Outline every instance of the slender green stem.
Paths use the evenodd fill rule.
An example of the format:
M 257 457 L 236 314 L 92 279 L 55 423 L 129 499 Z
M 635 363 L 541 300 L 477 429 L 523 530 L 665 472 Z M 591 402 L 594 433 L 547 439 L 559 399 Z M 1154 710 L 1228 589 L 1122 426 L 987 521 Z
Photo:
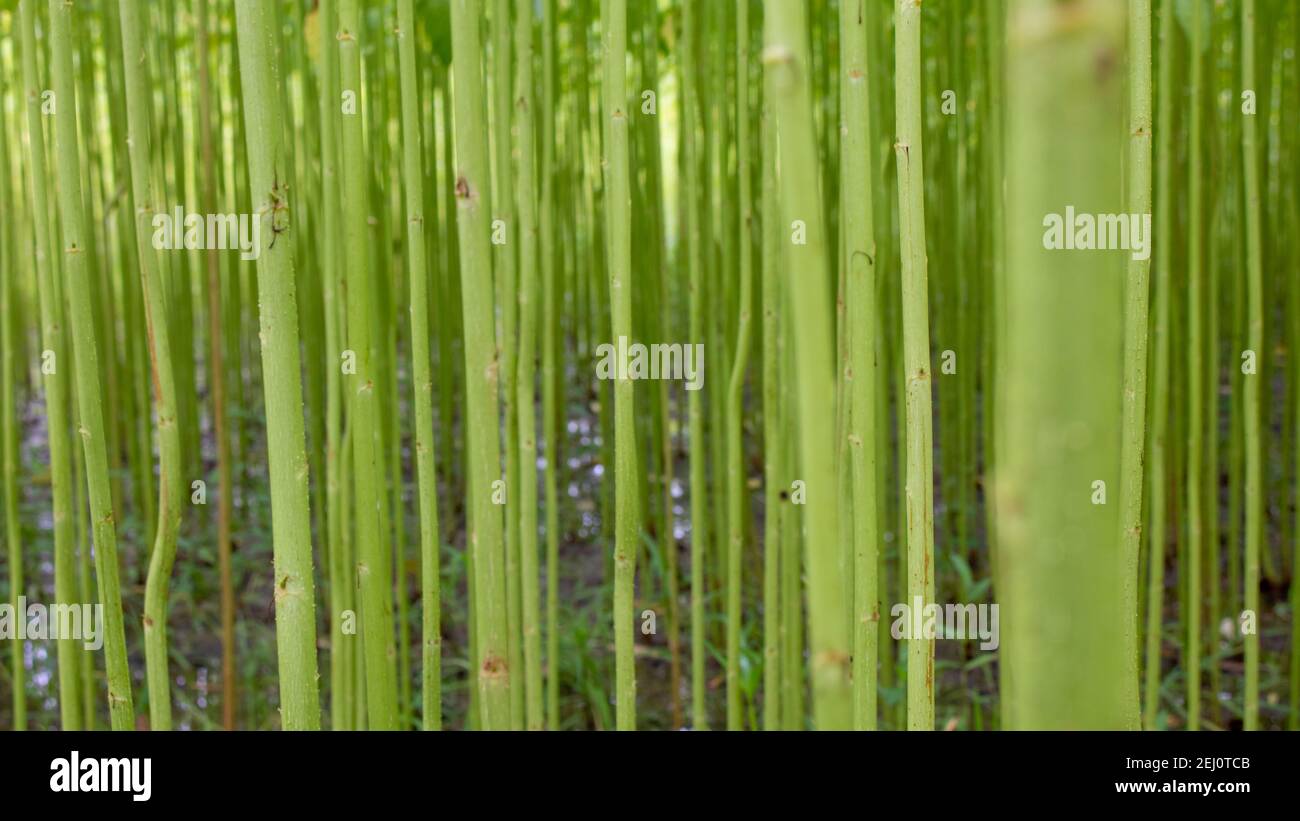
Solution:
M 709 727 L 706 701 L 705 590 L 705 565 L 708 542 L 707 531 L 709 518 L 706 498 L 705 465 L 706 452 L 703 431 L 703 399 L 697 391 L 688 391 L 688 418 L 691 542 L 690 554 L 691 572 L 692 722 L 695 729 L 703 730 Z M 696 65 L 699 48 L 699 33 L 696 29 L 696 5 L 688 0 L 682 5 L 682 35 L 683 47 L 679 75 L 683 96 L 682 138 L 685 172 L 684 179 L 688 258 L 688 338 L 695 344 L 702 344 L 704 334 L 700 194 L 697 190 L 699 163 L 696 129 L 699 112 Z
M 289 172 L 283 139 L 285 133 L 276 82 L 280 78 L 273 10 L 259 0 L 240 0 L 236 7 L 244 108 L 246 113 L 249 180 L 255 217 L 262 223 L 260 252 L 257 259 L 262 367 L 267 423 L 267 442 L 271 497 L 277 651 L 279 671 L 281 722 L 285 729 L 320 729 L 320 715 L 317 676 L 315 609 L 308 488 L 294 267 L 295 261 L 291 204 L 287 194 Z
M 500 360 L 501 404 L 505 420 L 505 453 L 506 485 L 504 526 L 508 665 L 513 674 L 522 672 L 523 664 L 519 520 L 516 509 L 520 464 L 515 389 L 518 311 L 515 250 L 520 247 L 519 227 L 514 220 L 513 172 L 511 166 L 511 53 L 510 0 L 493 0 L 492 23 L 493 44 L 492 99 L 492 143 L 496 164 L 492 182 L 492 202 L 494 219 L 504 222 L 506 242 L 494 246 L 494 278 L 500 321 L 497 349 Z M 523 682 L 512 675 L 507 686 L 510 696 L 510 729 L 523 729 L 525 706 Z
M 362 124 L 360 19 L 357 0 L 340 0 L 337 39 L 339 51 L 342 133 L 342 198 L 345 208 L 343 229 L 347 278 L 347 345 L 355 363 L 355 372 L 346 371 L 345 390 L 352 394 L 350 420 L 354 450 L 353 463 L 356 536 L 356 578 L 360 590 L 367 725 L 372 729 L 396 729 L 398 724 L 397 689 L 391 662 L 397 657 L 393 644 L 391 583 L 386 571 L 390 549 L 387 530 L 379 525 L 381 440 L 378 387 L 382 382 L 376 355 L 379 339 L 373 332 L 375 290 L 369 252 L 369 199 Z
M 1191 61 L 1188 228 L 1187 349 L 1187 472 L 1186 476 L 1187 538 L 1185 574 L 1187 587 L 1186 640 L 1184 655 L 1187 707 L 1187 729 L 1199 729 L 1201 665 L 1200 631 L 1202 590 L 1202 548 L 1204 520 L 1208 514 L 1202 512 L 1204 420 L 1204 344 L 1203 329 L 1204 309 L 1201 158 L 1202 150 L 1200 100 L 1203 85 L 1202 16 L 1197 8 L 1191 15 Z
M 518 689 L 525 692 L 525 727 L 530 730 L 544 729 L 540 636 L 540 600 L 537 546 L 537 454 L 535 412 L 536 328 L 537 308 L 535 304 L 538 242 L 533 77 L 533 0 L 516 0 L 515 39 L 516 60 L 515 101 L 519 164 L 516 189 L 519 232 L 519 345 L 515 408 L 518 416 L 519 477 L 517 494 L 519 517 L 518 537 L 524 677 Z
M 45 218 L 48 212 L 44 155 L 45 150 L 36 71 L 35 10 L 30 2 L 24 4 L 23 26 L 24 68 L 28 90 L 28 124 L 33 176 L 32 188 L 37 240 L 36 266 L 42 347 L 41 355 L 50 466 L 54 546 L 55 601 L 60 604 L 73 605 L 76 599 L 73 589 L 73 519 L 68 407 L 69 397 L 68 361 L 63 339 L 63 299 L 58 280 L 59 272 L 52 251 L 52 231 Z M 81 729 L 82 717 L 77 694 L 78 660 L 76 642 L 65 639 L 57 641 L 58 685 L 61 727 L 68 730 Z M 23 591 L 17 586 L 15 596 Z
M 738 304 L 739 316 L 735 349 L 727 396 L 728 511 L 727 602 L 727 729 L 742 730 L 740 663 L 741 651 L 740 642 L 742 615 L 741 590 L 742 557 L 749 509 L 747 476 L 744 467 L 742 426 L 745 374 L 748 362 L 752 321 L 752 236 L 753 210 L 750 191 L 749 124 L 749 69 L 748 0 L 737 0 L 736 97 L 736 150 L 738 162 L 739 215 L 738 226 L 740 295 Z
M 1143 476 L 1147 391 L 1149 258 L 1129 260 L 1125 292 L 1125 356 L 1121 470 L 1120 536 L 1124 561 L 1124 611 L 1127 615 L 1124 634 L 1126 666 L 1124 684 L 1129 691 L 1124 704 L 1138 707 L 1138 623 L 1139 556 L 1143 502 Z M 1130 214 L 1148 215 L 1151 211 L 1152 104 L 1151 65 L 1151 0 L 1135 0 L 1129 4 L 1129 121 L 1128 198 Z M 1128 720 L 1129 729 L 1140 728 L 1140 715 L 1135 712 Z
M 216 249 L 208 249 L 204 255 L 207 266 L 209 388 L 211 393 L 213 433 L 217 455 L 218 483 L 217 547 L 220 582 L 222 665 L 222 719 L 225 730 L 234 730 L 237 709 L 235 653 L 235 607 L 231 559 L 232 473 L 230 440 L 226 409 L 225 364 L 222 336 L 221 283 Z M 202 193 L 203 211 L 216 213 L 215 162 L 212 121 L 212 95 L 209 59 L 208 0 L 198 0 L 196 37 L 199 55 L 199 128 L 202 151 Z
M 1300 730 L 1300 618 L 1293 617 L 1291 621 L 1290 677 L 1288 730 Z M 1300 509 L 1297 509 L 1293 532 L 1292 563 L 1293 582 L 1290 586 L 1290 605 L 1292 614 L 1300 613 L 1300 584 L 1295 583 L 1294 578 L 1300 571 Z M 1295 441 L 1300 441 L 1300 358 L 1296 358 L 1293 368 L 1293 390 L 1296 394 L 1292 417 L 1297 432 Z M 1300 289 L 1293 285 L 1291 306 L 1294 328 L 1293 345 L 1300 348 Z M 1300 54 L 1300 10 L 1293 9 L 1296 13 L 1292 25 L 1294 39 L 1293 54 Z M 1300 204 L 1293 199 L 1293 241 L 1300 236 Z M 1292 160 L 1295 182 L 1292 191 L 1300 191 L 1300 163 L 1293 147 Z M 1300 482 L 1300 447 L 1296 449 L 1295 475 Z M 1292 124 L 1300 124 L 1300 113 L 1292 110 Z M 1300 133 L 1300 128 L 1293 125 L 1292 134 Z M 1295 69 L 1296 63 L 1293 59 L 1293 77 L 1298 76 Z M 1291 248 L 1300 248 L 1296 243 Z
M 781 564 L 786 546 L 783 539 L 783 519 L 788 516 L 788 505 L 783 502 L 781 489 L 784 476 L 784 442 L 781 435 L 783 418 L 780 394 L 780 351 L 778 347 L 781 249 L 779 226 L 776 166 L 777 141 L 775 124 L 772 119 L 769 75 L 765 70 L 761 128 L 762 150 L 761 207 L 762 245 L 761 264 L 763 444 L 764 448 L 763 633 L 764 639 L 764 699 L 763 728 L 768 731 L 782 728 L 783 682 L 785 659 L 782 654 L 783 632 L 781 584 Z
M 59 188 L 59 209 L 62 226 L 63 269 L 70 314 L 80 430 L 85 454 L 88 496 L 93 529 L 99 597 L 104 610 L 105 651 L 111 724 L 114 730 L 131 729 L 134 722 L 118 574 L 116 519 L 111 492 L 98 351 L 86 253 L 84 204 L 77 132 L 77 108 L 73 82 L 71 18 L 75 7 L 60 0 L 50 0 L 51 60 L 55 106 L 54 125 Z M 24 36 L 32 38 L 25 52 L 34 52 L 34 8 L 24 0 Z
M 487 117 L 484 109 L 480 25 L 483 0 L 452 0 L 452 23 L 455 82 L 455 142 L 457 169 L 456 192 L 463 302 L 466 399 L 469 445 L 470 549 L 473 553 L 476 620 L 476 667 L 481 729 L 504 729 L 510 726 L 509 683 L 512 675 L 507 658 L 505 558 L 501 512 L 491 501 L 501 475 L 498 429 L 498 370 L 494 332 L 492 290 L 492 259 L 489 246 L 490 174 L 486 148 Z
M 20 478 L 18 463 L 19 442 L 16 416 L 18 360 L 20 356 L 19 310 L 18 267 L 18 236 L 22 223 L 15 212 L 13 217 L 0 223 L 0 264 L 5 270 L 0 286 L 0 425 L 0 468 L 3 472 L 3 502 L 11 603 L 15 612 L 19 612 L 19 599 L 25 592 L 24 561 L 18 503 L 18 485 Z M 14 730 L 25 730 L 27 722 L 26 678 L 24 660 L 24 641 L 15 637 L 10 641 L 11 683 Z M 9 148 L 9 134 L 4 106 L 0 105 L 0 196 L 4 202 L 12 202 Z M 37 248 L 37 267 L 48 266 L 48 245 Z M 11 14 L 11 30 L 18 23 Z M 0 100 L 4 96 L 0 85 Z
M 421 536 L 422 680 L 423 727 L 428 731 L 441 728 L 441 650 L 439 537 L 433 419 L 433 381 L 430 356 L 428 276 L 426 260 L 421 130 L 414 46 L 415 23 L 412 0 L 398 0 L 398 32 L 402 101 L 403 158 L 410 281 L 410 308 L 412 379 L 414 398 L 414 429 Z
M 935 597 L 934 562 L 932 416 L 927 257 L 926 253 L 921 105 L 921 5 L 913 0 L 896 0 L 896 119 L 902 282 L 903 355 L 906 385 L 906 535 L 908 578 L 908 607 L 932 605 Z M 908 729 L 934 729 L 934 638 L 913 635 L 908 638 Z
M 1245 526 L 1244 611 L 1257 622 L 1259 611 L 1260 560 L 1263 547 L 1264 507 L 1261 443 L 1261 374 L 1244 375 L 1245 483 Z M 1242 156 L 1245 191 L 1245 216 L 1247 263 L 1247 349 L 1262 361 L 1264 344 L 1263 331 L 1264 322 L 1259 162 L 1256 114 L 1246 114 L 1243 123 Z M 1260 647 L 1257 627 L 1244 635 L 1245 659 L 1244 730 L 1259 730 L 1259 677 Z M 1242 11 L 1242 88 L 1256 91 L 1256 0 L 1244 0 Z
M 626 63 L 627 48 L 626 0 L 603 0 L 601 20 L 603 51 L 602 109 L 607 122 L 605 191 L 607 248 L 613 339 L 632 338 L 632 278 L 630 236 L 631 230 Z M 634 410 L 634 383 L 628 373 L 618 373 L 615 385 L 615 494 L 614 599 L 613 616 L 616 662 L 616 724 L 619 731 L 636 729 L 636 690 L 633 599 L 639 538 L 638 493 L 638 459 Z
M 356 708 L 354 690 L 355 642 L 343 632 L 344 613 L 353 607 L 354 577 L 347 556 L 346 520 L 347 511 L 344 499 L 342 462 L 346 448 L 342 426 L 343 399 L 340 360 L 343 335 L 342 274 L 340 232 L 341 209 L 338 173 L 339 53 L 335 48 L 323 46 L 320 50 L 321 183 L 324 195 L 322 224 L 327 251 L 323 256 L 323 302 L 326 343 L 326 446 L 325 459 L 326 549 L 329 572 L 328 596 L 331 658 L 330 663 L 331 727 L 336 730 L 352 728 Z M 337 29 L 337 0 L 321 0 L 319 32 L 326 33 Z
M 559 432 L 557 379 L 558 337 L 557 287 L 555 267 L 557 253 L 555 217 L 556 185 L 555 137 L 556 69 L 555 43 L 556 37 L 556 0 L 543 0 L 543 63 L 541 201 L 540 224 L 542 311 L 542 374 L 543 433 L 545 444 L 545 487 L 547 668 L 546 697 L 546 726 L 553 730 L 559 728 L 559 587 L 558 444 Z
M 1167 90 L 1172 86 L 1174 22 L 1172 5 L 1167 3 L 1162 10 L 1160 24 L 1160 51 L 1157 84 L 1161 91 L 1157 112 L 1156 133 L 1157 141 L 1156 235 L 1157 268 L 1155 277 L 1156 309 L 1153 333 L 1156 345 L 1151 415 L 1150 514 L 1147 600 L 1146 657 L 1143 727 L 1155 729 L 1159 706 L 1166 536 L 1166 457 L 1170 380 L 1170 305 L 1173 270 L 1171 249 L 1172 223 L 1173 97 Z
M 137 207 L 135 230 L 157 407 L 157 424 L 160 446 L 159 515 L 146 585 L 144 623 L 146 663 L 151 725 L 153 729 L 171 729 L 170 683 L 167 636 L 168 588 L 179 532 L 182 490 L 181 463 L 181 437 L 177 426 L 176 385 L 172 354 L 172 340 L 165 317 L 169 316 L 155 252 L 150 244 L 152 216 L 161 210 L 152 181 L 148 108 L 150 95 L 140 17 L 140 0 L 119 0 L 128 116 L 128 137 L 133 197 Z
M 819 729 L 846 729 L 852 725 L 848 607 L 837 571 L 841 555 L 833 425 L 820 424 L 820 417 L 834 405 L 834 341 L 830 325 L 831 296 L 826 238 L 818 189 L 819 167 L 809 84 L 808 23 L 805 5 L 797 0 L 768 0 L 764 60 L 771 66 L 775 107 L 780 137 L 782 232 L 789 231 L 787 282 L 795 347 L 799 467 L 806 497 L 804 529 L 810 623 L 810 658 L 815 726 Z
M 853 607 L 852 612 L 854 729 L 876 729 L 876 689 L 879 609 L 877 584 L 878 534 L 876 471 L 876 399 L 874 395 L 877 385 L 875 307 L 876 285 L 871 163 L 866 0 L 841 3 L 840 16 L 842 67 L 843 127 L 840 144 L 841 190 L 844 194 L 842 237 L 845 245 L 850 355 L 845 380 L 851 393 L 848 430 L 852 476 Z

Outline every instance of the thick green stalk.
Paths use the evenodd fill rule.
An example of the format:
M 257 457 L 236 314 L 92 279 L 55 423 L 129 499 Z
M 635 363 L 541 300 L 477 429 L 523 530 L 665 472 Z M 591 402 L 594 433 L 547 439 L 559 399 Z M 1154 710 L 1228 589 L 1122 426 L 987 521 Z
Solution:
M 876 729 L 876 689 L 879 609 L 877 583 L 878 533 L 876 471 L 876 389 L 877 385 L 875 307 L 876 280 L 870 145 L 871 141 L 865 0 L 842 0 L 840 11 L 843 117 L 840 150 L 841 190 L 843 194 L 843 242 L 848 269 L 846 289 L 849 306 L 849 366 L 845 373 L 846 388 L 851 392 L 848 431 L 852 476 L 853 607 L 852 612 L 854 729 Z
M 267 442 L 272 514 L 276 632 L 282 727 L 286 729 L 320 729 L 320 714 L 317 678 L 316 633 L 309 504 L 294 267 L 295 263 L 290 204 L 287 191 L 288 169 L 277 83 L 280 79 L 273 10 L 259 0 L 239 0 L 236 8 L 251 192 L 255 218 L 262 221 L 260 253 L 257 260 L 262 368 L 267 424 Z
M 398 725 L 397 688 L 391 661 L 397 657 L 393 644 L 391 583 L 384 569 L 390 564 L 386 557 L 391 547 L 386 530 L 380 526 L 381 484 L 379 398 L 377 392 L 382 376 L 375 356 L 381 338 L 372 332 L 375 292 L 369 254 L 369 217 L 367 167 L 363 145 L 360 46 L 361 27 L 357 0 L 340 0 L 337 40 L 339 51 L 342 127 L 342 199 L 345 208 L 343 229 L 347 278 L 347 345 L 355 360 L 355 370 L 343 383 L 352 396 L 350 418 L 354 450 L 354 499 L 356 514 L 356 577 L 360 590 L 366 693 L 366 713 L 370 729 L 396 729 Z
M 810 657 L 815 727 L 819 729 L 847 729 L 852 724 L 849 617 L 838 572 L 840 551 L 834 428 L 820 421 L 827 410 L 834 407 L 834 341 L 829 320 L 832 306 L 826 240 L 817 181 L 819 173 L 809 82 L 806 8 L 800 0 L 768 0 L 764 61 L 770 65 L 780 138 L 782 233 L 790 232 L 787 287 L 795 336 L 796 383 L 798 398 L 798 450 L 806 497 L 804 530 L 810 617 Z
M 487 117 L 484 108 L 484 85 L 480 63 L 482 0 L 452 0 L 452 32 L 455 81 L 455 128 L 457 224 L 460 243 L 466 385 L 466 417 L 468 424 L 470 522 L 468 544 L 473 554 L 476 619 L 476 667 L 481 729 L 504 729 L 510 726 L 509 684 L 512 674 L 507 662 L 506 585 L 504 575 L 504 548 L 501 513 L 491 499 L 501 474 L 498 428 L 498 370 L 494 332 L 492 290 L 492 261 L 489 244 L 490 174 L 486 148 Z
M 104 612 L 104 634 L 110 716 L 113 730 L 130 729 L 134 723 L 117 562 L 116 515 L 113 508 L 101 392 L 99 358 L 86 254 L 84 205 L 77 134 L 77 109 L 73 81 L 71 19 L 74 7 L 60 0 L 50 0 L 53 90 L 55 95 L 55 136 L 64 258 L 63 268 L 70 313 L 80 429 L 85 455 L 89 504 L 92 517 L 99 596 Z M 34 50 L 34 9 L 25 0 L 24 35 L 32 28 L 29 54 Z
M 1008 35 L 1008 156 L 1034 164 L 1035 173 L 1008 176 L 1007 225 L 1015 227 L 1008 246 L 1004 316 L 1006 329 L 997 382 L 1001 432 L 995 481 L 1002 621 L 1000 654 L 1014 684 L 1014 709 L 1004 713 L 1003 726 L 1012 729 L 1117 729 L 1128 725 L 1132 710 L 1123 677 L 1128 665 L 1124 645 L 1114 639 L 1124 630 L 1123 571 L 1116 505 L 1100 503 L 1098 482 L 1110 483 L 1118 472 L 1121 424 L 1123 263 L 1114 251 L 1050 249 L 1044 241 L 1045 215 L 1059 217 L 1070 203 L 1082 213 L 1114 213 L 1121 201 L 1119 164 L 1123 156 L 1123 73 L 1116 69 L 1123 51 L 1124 9 L 1119 0 L 1090 0 L 1066 6 L 1047 0 L 1019 0 L 1011 6 Z M 1052 162 L 1059 155 L 1072 157 L 1071 163 Z
M 904 352 L 903 356 L 906 385 L 906 534 L 909 607 L 931 605 L 935 599 L 934 556 L 931 380 L 924 198 L 925 194 L 922 145 L 921 60 L 921 6 L 914 0 L 896 0 L 896 155 L 898 166 Z M 912 635 L 908 640 L 908 729 L 934 729 L 934 639 Z
M 441 655 L 439 537 L 433 419 L 433 383 L 430 355 L 428 276 L 424 235 L 424 209 L 421 131 L 414 45 L 415 23 L 412 0 L 398 0 L 398 40 L 401 82 L 403 146 L 403 169 L 407 218 L 407 252 L 409 256 L 412 381 L 414 392 L 414 437 L 417 471 L 421 537 L 422 675 L 423 728 L 434 731 L 441 728 L 441 698 L 440 687 Z
M 23 27 L 24 67 L 28 96 L 28 124 L 33 176 L 32 188 L 36 227 L 36 265 L 44 382 L 53 516 L 55 599 L 59 604 L 72 605 L 76 602 L 73 573 L 74 563 L 71 455 L 68 439 L 68 355 L 63 342 L 63 298 L 51 243 L 55 241 L 45 217 L 48 212 L 44 155 L 45 150 L 35 61 L 35 10 L 30 3 L 24 3 Z M 83 728 L 78 696 L 79 659 L 75 640 L 57 640 L 58 687 L 61 727 L 67 731 Z M 15 597 L 22 592 L 21 586 L 15 588 Z
M 169 314 L 155 250 L 150 245 L 152 219 L 161 208 L 152 182 L 148 107 L 151 93 L 146 67 L 139 0 L 119 0 L 128 118 L 128 139 L 133 199 L 137 206 L 135 230 L 151 362 L 153 366 L 160 459 L 158 519 L 145 592 L 144 632 L 151 729 L 171 729 L 170 683 L 167 636 L 168 587 L 178 540 L 182 491 L 180 434 L 177 425 L 176 384 L 172 356 L 172 338 L 166 320 Z
M 631 198 L 630 194 L 626 65 L 626 0 L 603 0 L 601 26 L 603 46 L 602 109 L 607 121 L 605 192 L 607 251 L 613 340 L 632 339 Z M 614 598 L 613 615 L 616 661 L 616 724 L 619 731 L 636 729 L 636 690 L 634 644 L 634 588 L 639 537 L 638 496 L 638 459 L 634 410 L 634 384 L 629 374 L 618 373 L 614 391 L 615 441 L 615 493 Z
M 738 165 L 739 213 L 738 228 L 740 294 L 736 345 L 727 394 L 728 515 L 727 598 L 727 668 L 726 672 L 727 726 L 729 730 L 743 729 L 741 707 L 740 637 L 742 617 L 741 596 L 741 563 L 749 508 L 747 478 L 744 466 L 742 427 L 745 373 L 748 364 L 752 321 L 752 236 L 753 210 L 750 191 L 748 47 L 748 0 L 736 0 L 737 27 L 736 50 L 736 149 Z
M 537 456 L 535 414 L 536 322 L 535 288 L 538 238 L 533 83 L 533 0 L 517 0 L 515 26 L 516 73 L 515 78 L 515 100 L 519 164 L 516 189 L 519 231 L 519 344 L 516 406 L 518 417 L 519 475 L 517 497 L 519 516 L 518 546 L 520 557 L 522 639 L 523 643 L 524 679 L 515 689 L 525 692 L 525 727 L 530 730 L 544 729 L 540 641 L 539 580 L 537 549 Z
M 1261 446 L 1261 374 L 1244 375 L 1245 453 L 1245 525 L 1244 610 L 1258 621 L 1259 603 L 1260 559 L 1263 548 L 1264 500 L 1262 493 L 1263 472 Z M 1263 289 L 1259 162 L 1256 115 L 1246 115 L 1243 122 L 1242 157 L 1245 188 L 1245 216 L 1247 263 L 1247 349 L 1263 360 Z M 1245 654 L 1244 727 L 1247 731 L 1259 729 L 1259 637 L 1257 629 L 1244 635 Z M 1244 89 L 1256 90 L 1256 0 L 1244 0 L 1242 12 L 1242 85 Z
M 1140 728 L 1138 688 L 1138 621 L 1139 557 L 1142 517 L 1147 387 L 1149 258 L 1129 260 L 1126 284 L 1123 411 L 1120 500 L 1120 539 L 1123 549 L 1124 575 L 1123 579 L 1125 628 L 1122 634 L 1126 663 L 1124 685 L 1132 691 L 1123 701 L 1135 710 L 1127 722 L 1128 729 Z M 1128 212 L 1145 216 L 1151 212 L 1152 102 L 1151 53 L 1151 0 L 1134 0 L 1129 5 L 1129 101 Z

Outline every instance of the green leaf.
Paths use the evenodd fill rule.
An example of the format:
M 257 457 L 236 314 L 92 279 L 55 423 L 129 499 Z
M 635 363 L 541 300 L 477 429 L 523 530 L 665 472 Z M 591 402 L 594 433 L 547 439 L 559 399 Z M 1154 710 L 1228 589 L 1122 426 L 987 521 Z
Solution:
M 974 585 L 973 575 L 970 567 L 967 561 L 962 557 L 956 554 L 951 554 L 949 557 L 951 563 L 959 575 L 961 582 L 961 588 L 963 592 L 970 590 Z
M 985 653 L 976 657 L 965 664 L 964 670 L 968 672 L 987 666 L 998 660 L 998 653 Z

